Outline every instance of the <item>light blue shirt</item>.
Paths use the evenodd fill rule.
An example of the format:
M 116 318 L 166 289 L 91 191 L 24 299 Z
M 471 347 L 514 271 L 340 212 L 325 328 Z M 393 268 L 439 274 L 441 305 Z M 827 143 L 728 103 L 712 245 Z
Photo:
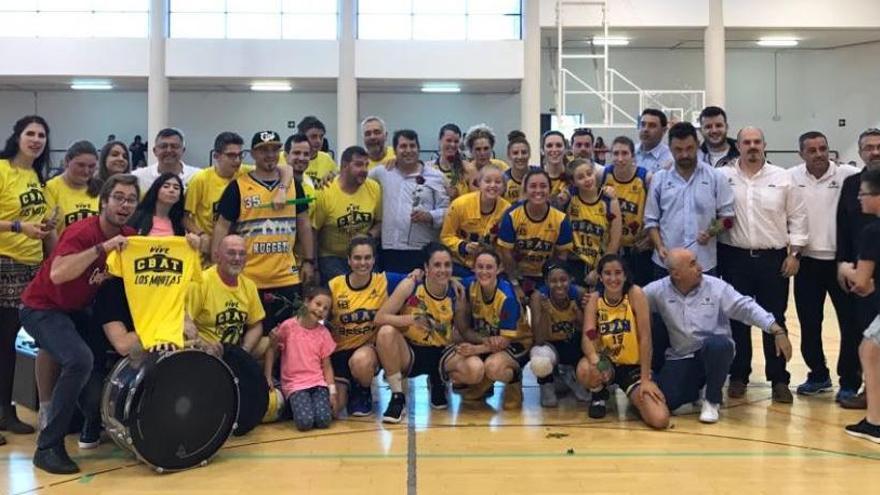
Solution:
M 687 294 L 682 294 L 674 285 L 668 276 L 649 284 L 643 288 L 652 311 L 661 315 L 669 333 L 670 345 L 666 352 L 667 359 L 683 359 L 692 357 L 695 352 L 702 348 L 704 339 L 714 336 L 726 337 L 733 342 L 729 319 L 734 319 L 752 326 L 756 326 L 769 333 L 771 325 L 775 322 L 774 316 L 762 308 L 750 297 L 742 295 L 726 282 L 718 278 L 703 274 L 700 284 Z
M 699 233 L 708 229 L 714 220 L 721 217 L 735 217 L 734 193 L 723 173 L 699 161 L 689 180 L 685 180 L 674 167 L 670 169 L 657 171 L 652 179 L 645 207 L 645 228 L 658 228 L 663 245 L 668 249 L 679 248 L 690 248 L 695 254 L 704 271 L 712 270 L 717 264 L 717 245 L 716 238 L 712 237 L 705 246 L 696 242 Z M 656 265 L 665 266 L 655 250 L 652 259 Z
M 661 141 L 657 146 L 650 150 L 644 150 L 642 144 L 639 144 L 635 154 L 636 164 L 644 168 L 650 172 L 655 173 L 659 170 L 671 168 L 674 163 L 674 159 L 667 144 Z
M 405 175 L 397 168 L 389 170 L 382 166 L 374 167 L 369 173 L 369 177 L 377 181 L 382 187 L 382 245 L 383 249 L 402 250 L 418 250 L 428 243 L 439 239 L 439 232 L 449 205 L 449 198 L 446 191 L 444 174 L 434 168 L 421 165 L 419 171 Z M 419 210 L 429 212 L 433 220 L 431 224 L 414 223 L 410 220 L 412 212 Z M 422 184 L 418 184 L 418 177 L 422 177 Z

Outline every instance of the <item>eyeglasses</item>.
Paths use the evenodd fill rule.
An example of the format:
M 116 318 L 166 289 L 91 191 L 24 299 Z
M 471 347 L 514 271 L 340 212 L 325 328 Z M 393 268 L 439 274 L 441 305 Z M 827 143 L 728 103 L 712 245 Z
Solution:
M 128 197 L 121 195 L 111 195 L 110 198 L 115 202 L 121 204 L 128 204 L 133 205 L 137 204 L 138 200 L 136 197 Z
M 242 160 L 244 156 L 244 153 L 226 152 L 228 153 L 222 153 L 220 154 L 230 160 Z
M 155 146 L 159 149 L 166 149 L 177 150 L 182 148 L 182 145 L 181 145 L 177 143 L 170 143 L 166 142 L 164 143 L 159 143 Z

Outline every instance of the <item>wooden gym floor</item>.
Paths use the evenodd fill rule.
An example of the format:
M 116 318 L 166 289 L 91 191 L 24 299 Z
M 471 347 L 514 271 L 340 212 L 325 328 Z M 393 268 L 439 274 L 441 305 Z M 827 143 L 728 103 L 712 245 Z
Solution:
M 232 438 L 207 467 L 159 476 L 109 443 L 89 452 L 78 452 L 75 436 L 68 436 L 68 450 L 84 471 L 80 476 L 53 476 L 34 469 L 31 463 L 35 437 L 6 434 L 9 444 L 0 448 L 0 494 L 208 493 L 215 495 L 261 493 L 370 493 L 397 494 L 624 493 L 735 493 L 739 494 L 872 493 L 880 486 L 880 445 L 846 436 L 842 426 L 862 419 L 863 411 L 845 411 L 834 404 L 833 392 L 810 398 L 796 397 L 793 406 L 771 404 L 769 386 L 764 379 L 759 336 L 755 330 L 755 368 L 746 398 L 725 403 L 719 424 L 705 426 L 697 420 L 698 410 L 677 415 L 668 431 L 651 431 L 626 412 L 625 400 L 618 391 L 618 404 L 603 421 L 586 418 L 586 405 L 566 397 L 557 409 L 542 409 L 538 402 L 538 389 L 531 375 L 526 375 L 523 412 L 500 411 L 501 385 L 484 405 L 464 404 L 452 393 L 449 411 L 430 410 L 424 378 L 413 381 L 409 420 L 397 425 L 382 425 L 376 417 L 337 420 L 328 430 L 299 433 L 290 422 L 264 425 L 242 438 Z M 793 387 L 803 381 L 807 371 L 799 352 L 799 330 L 791 302 L 788 315 L 795 355 L 790 366 Z M 839 339 L 831 305 L 826 303 L 825 348 L 833 373 Z M 384 382 L 379 381 L 376 410 L 384 409 L 389 394 Z M 34 415 L 23 410 L 24 419 L 33 423 Z

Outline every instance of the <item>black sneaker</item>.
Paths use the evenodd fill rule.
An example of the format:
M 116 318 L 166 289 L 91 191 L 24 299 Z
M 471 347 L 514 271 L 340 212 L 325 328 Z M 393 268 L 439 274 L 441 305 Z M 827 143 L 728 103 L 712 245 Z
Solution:
M 440 410 L 447 409 L 448 405 L 447 390 L 446 384 L 442 382 L 434 384 L 429 381 L 430 405 L 431 409 Z
M 593 419 L 600 419 L 605 417 L 607 413 L 606 401 L 602 399 L 593 399 L 590 403 L 588 410 L 588 416 Z
M 348 406 L 348 412 L 350 416 L 359 417 L 364 417 L 372 415 L 372 398 L 371 389 L 368 387 L 364 387 L 358 384 L 353 384 L 350 394 Z
M 404 393 L 392 393 L 388 406 L 383 414 L 382 421 L 388 423 L 393 423 L 395 424 L 400 422 L 406 411 L 406 399 Z
M 96 421 L 97 422 L 86 421 L 83 426 L 78 443 L 80 449 L 88 450 L 97 448 L 100 444 L 100 436 L 102 429 L 100 420 Z
M 846 426 L 845 429 L 846 433 L 855 437 L 861 438 L 880 444 L 880 425 L 870 424 L 866 418 L 855 424 Z
M 33 463 L 36 467 L 53 474 L 74 474 L 80 471 L 79 467 L 67 456 L 63 446 L 61 446 L 45 449 L 37 449 L 33 458 Z

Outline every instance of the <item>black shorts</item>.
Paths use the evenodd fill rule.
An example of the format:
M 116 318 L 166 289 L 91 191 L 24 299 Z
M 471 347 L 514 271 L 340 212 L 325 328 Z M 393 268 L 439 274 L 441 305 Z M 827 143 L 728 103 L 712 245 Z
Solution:
M 349 361 L 355 352 L 362 347 L 366 346 L 374 349 L 373 345 L 368 343 L 363 346 L 352 349 L 338 350 L 333 353 L 330 358 L 334 374 L 335 381 L 340 382 L 348 386 L 353 378 L 349 363 Z M 374 376 L 379 374 L 379 366 L 377 366 L 374 372 Z
M 638 365 L 614 365 L 614 377 L 611 383 L 615 384 L 628 395 L 633 391 L 635 387 L 639 385 L 641 380 L 641 367 Z
M 513 342 L 505 350 L 500 352 L 505 353 L 518 364 L 519 368 L 523 369 L 530 359 L 529 350 L 522 344 L 518 342 Z M 478 356 L 484 361 L 494 353 L 485 353 Z
M 450 345 L 445 347 L 431 346 L 420 346 L 407 342 L 410 352 L 410 367 L 404 371 L 403 375 L 407 377 L 413 377 L 421 375 L 428 375 L 430 379 L 436 377 L 445 382 L 449 381 L 449 377 L 445 367 L 448 360 L 455 352 L 455 347 Z
M 257 290 L 265 313 L 265 317 L 262 324 L 264 335 L 268 335 L 271 330 L 284 321 L 292 317 L 294 313 L 302 303 L 302 288 L 301 284 L 274 288 L 262 289 Z
M 583 352 L 581 346 L 580 338 L 574 338 L 560 341 L 548 341 L 547 343 L 555 350 L 557 357 L 557 364 L 576 366 L 583 356 Z

